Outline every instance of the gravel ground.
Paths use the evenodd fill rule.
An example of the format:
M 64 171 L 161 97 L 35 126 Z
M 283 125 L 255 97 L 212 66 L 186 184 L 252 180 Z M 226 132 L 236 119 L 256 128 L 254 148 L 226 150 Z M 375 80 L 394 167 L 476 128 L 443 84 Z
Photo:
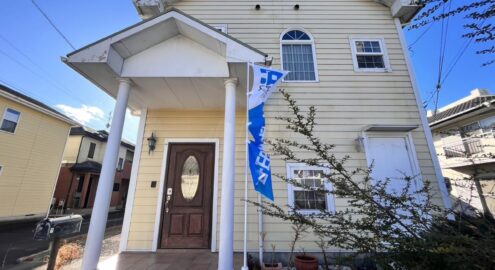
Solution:
M 108 238 L 103 241 L 102 250 L 102 252 L 100 258 L 100 262 L 104 261 L 110 257 L 118 253 L 119 250 L 120 234 Z M 62 267 L 61 270 L 76 270 L 81 269 L 82 259 L 83 258 L 81 258 L 71 262 L 71 263 Z
M 103 241 L 102 250 L 100 258 L 100 262 L 105 260 L 118 253 L 119 250 L 120 234 L 118 234 L 108 237 Z M 62 266 L 61 270 L 76 270 L 81 269 L 82 261 L 82 257 L 81 258 L 74 260 L 66 265 Z M 84 246 L 85 239 L 80 240 L 76 240 L 75 243 L 80 244 L 78 245 Z M 46 264 L 33 269 L 38 270 L 45 270 L 47 266 Z M 82 252 L 81 255 L 82 256 Z

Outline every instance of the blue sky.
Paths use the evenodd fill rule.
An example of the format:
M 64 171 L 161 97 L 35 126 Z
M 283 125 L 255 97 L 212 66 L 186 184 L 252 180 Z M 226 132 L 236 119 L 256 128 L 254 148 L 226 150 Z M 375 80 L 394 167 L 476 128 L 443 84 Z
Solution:
M 6 83 L 10 86 L 51 106 L 55 107 L 85 124 L 96 129 L 104 129 L 108 119 L 108 114 L 113 110 L 114 100 L 60 61 L 60 58 L 73 50 L 49 24 L 29 0 L 19 0 L 2 2 L 2 15 L 0 19 L 0 83 Z M 76 48 L 81 47 L 140 21 L 131 0 L 93 0 L 77 1 L 55 0 L 37 0 L 38 5 L 42 8 Z M 491 59 L 490 57 L 475 55 L 474 51 L 480 47 L 473 43 L 454 68 L 444 84 L 439 100 L 439 107 L 468 95 L 470 90 L 476 88 L 485 88 L 495 91 L 495 65 L 488 67 L 481 67 L 482 63 Z M 411 49 L 412 57 L 423 98 L 427 98 L 434 88 L 438 74 L 438 62 L 440 42 L 440 23 L 435 23 Z M 448 70 L 454 57 L 464 45 L 466 40 L 459 37 L 463 32 L 462 19 L 458 17 L 451 20 L 448 35 L 445 57 L 446 69 Z M 127 114 L 124 130 L 124 138 L 135 142 L 138 119 Z M 425 29 L 406 31 L 408 43 L 415 42 Z

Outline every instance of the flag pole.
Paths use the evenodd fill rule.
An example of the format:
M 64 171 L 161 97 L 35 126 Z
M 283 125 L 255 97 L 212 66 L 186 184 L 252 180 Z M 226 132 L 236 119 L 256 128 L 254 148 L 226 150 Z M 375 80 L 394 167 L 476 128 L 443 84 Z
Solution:
M 247 228 L 248 204 L 247 199 L 248 201 L 248 157 L 249 159 L 248 152 L 248 136 L 249 114 L 249 94 L 250 72 L 250 63 L 246 62 L 247 71 L 246 92 L 246 115 L 245 138 L 245 171 L 244 180 L 245 184 L 244 189 L 245 187 L 244 194 L 244 228 L 243 259 L 244 262 L 241 270 L 248 270 L 247 261 Z

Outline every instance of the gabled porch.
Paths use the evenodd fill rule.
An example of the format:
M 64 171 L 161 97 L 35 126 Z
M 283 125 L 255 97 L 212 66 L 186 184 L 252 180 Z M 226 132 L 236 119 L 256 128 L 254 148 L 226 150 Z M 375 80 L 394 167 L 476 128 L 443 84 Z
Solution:
M 177 10 L 172 9 L 162 14 L 137 24 L 87 46 L 68 55 L 64 62 L 117 100 L 107 147 L 104 158 L 83 260 L 83 269 L 95 269 L 98 263 L 109 204 L 126 108 L 128 107 L 141 118 L 130 184 L 121 244 L 121 251 L 155 251 L 161 248 L 207 248 L 213 250 L 219 249 L 220 269 L 233 269 L 234 190 L 236 133 L 245 122 L 238 119 L 245 108 L 246 98 L 247 62 L 265 63 L 265 54 Z M 159 132 L 156 151 L 148 153 L 147 137 Z M 135 243 L 138 237 L 146 238 L 148 244 Z M 140 232 L 138 236 L 129 233 L 134 226 Z M 217 203 L 220 211 L 219 222 L 216 222 Z M 149 172 L 150 167 L 154 166 L 156 174 Z M 221 233 L 216 244 L 216 231 Z M 195 130 L 195 126 L 203 126 L 203 130 Z M 146 199 L 135 201 L 136 196 Z M 179 126 L 183 127 L 182 131 L 177 131 Z M 206 129 L 208 123 L 213 126 Z M 183 118 L 186 123 L 179 122 Z

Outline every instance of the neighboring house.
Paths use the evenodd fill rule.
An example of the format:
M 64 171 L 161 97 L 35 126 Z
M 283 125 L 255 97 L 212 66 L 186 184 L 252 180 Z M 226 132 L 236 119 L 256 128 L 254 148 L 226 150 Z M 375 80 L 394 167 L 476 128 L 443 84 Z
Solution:
M 450 182 L 451 195 L 456 198 L 457 203 L 456 207 L 460 210 L 465 211 L 469 210 L 469 205 L 483 212 L 495 215 L 495 115 L 495 95 L 491 95 L 487 90 L 476 89 L 471 91 L 471 95 L 438 109 L 436 113 L 429 111 L 428 117 L 433 134 L 436 150 L 438 154 L 443 174 Z
M 76 123 L 48 106 L 3 85 L 0 85 L 0 222 L 40 218 L 48 213 L 52 201 L 52 197 L 70 127 Z
M 318 133 L 325 142 L 335 144 L 337 154 L 350 156 L 349 165 L 365 167 L 374 162 L 375 176 L 403 177 L 402 172 L 432 181 L 433 201 L 450 208 L 450 200 L 435 154 L 429 127 L 415 81 L 402 28 L 420 10 L 421 6 L 409 5 L 410 1 L 339 0 L 317 1 L 225 1 L 187 0 L 179 1 L 135 1 L 140 16 L 149 18 L 69 54 L 63 61 L 117 100 L 106 156 L 103 166 L 117 161 L 117 149 L 126 108 L 130 108 L 141 117 L 121 241 L 121 251 L 153 251 L 171 248 L 204 248 L 219 251 L 220 269 L 232 269 L 233 252 L 243 250 L 243 196 L 244 192 L 247 62 L 254 62 L 292 71 L 280 86 L 293 95 L 300 106 L 316 105 L 318 113 Z M 251 253 L 275 244 L 277 251 L 288 251 L 292 230 L 286 222 L 268 217 L 260 217 L 254 207 L 250 205 L 248 219 L 248 248 Z M 328 196 L 315 199 L 299 197 L 304 193 L 274 177 L 275 204 L 305 205 L 301 211 L 316 212 L 323 207 L 341 209 L 347 206 L 345 199 Z M 84 261 L 84 269 L 94 269 L 106 219 L 106 204 L 111 194 L 111 187 L 102 185 L 95 202 L 100 204 L 93 212 Z M 276 93 L 268 100 L 265 114 L 267 118 L 266 136 L 270 138 L 292 136 L 275 117 L 288 114 L 289 109 L 280 94 Z M 306 176 L 300 180 L 318 184 L 318 169 L 272 157 L 271 165 L 273 174 Z M 313 237 L 309 235 L 297 245 L 307 251 L 317 251 Z M 258 195 L 249 185 L 249 199 L 256 199 Z M 113 178 L 110 167 L 102 178 Z M 156 150 L 149 150 L 155 136 Z M 267 233 L 264 241 L 259 238 L 260 232 Z
M 54 196 L 56 206 L 54 211 L 59 212 L 63 209 L 93 208 L 104 154 L 109 134 L 105 131 L 97 131 L 86 127 L 78 126 L 71 129 L 68 141 L 62 163 Z M 115 177 L 113 185 L 111 203 L 112 208 L 120 209 L 124 207 L 127 195 L 134 151 L 134 145 L 126 141 L 122 141 L 119 151 Z

